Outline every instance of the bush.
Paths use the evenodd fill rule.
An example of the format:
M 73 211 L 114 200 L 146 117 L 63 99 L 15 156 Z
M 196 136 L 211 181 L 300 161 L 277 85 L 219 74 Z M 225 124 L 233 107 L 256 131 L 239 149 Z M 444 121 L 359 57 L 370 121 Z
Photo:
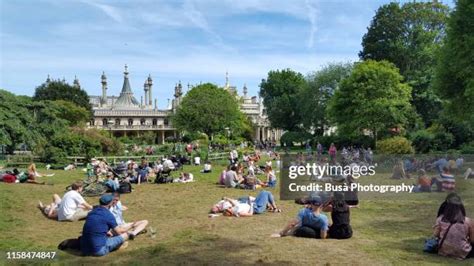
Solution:
M 474 141 L 471 141 L 471 142 L 463 144 L 461 147 L 461 153 L 464 154 L 474 154 Z
M 281 137 L 280 141 L 282 145 L 282 147 L 285 143 L 286 147 L 291 147 L 295 144 L 297 143 L 301 143 L 306 142 L 306 141 L 311 139 L 312 137 L 312 135 L 306 132 L 288 131 L 289 132 L 285 132 Z
M 378 154 L 410 154 L 414 153 L 414 150 L 409 140 L 403 137 L 391 137 L 393 138 L 384 139 L 386 140 L 377 141 L 376 146 L 376 150 Z
M 410 138 L 416 151 L 417 152 L 422 153 L 426 153 L 433 149 L 434 143 L 435 135 L 427 130 L 420 130 L 413 132 L 410 136 Z

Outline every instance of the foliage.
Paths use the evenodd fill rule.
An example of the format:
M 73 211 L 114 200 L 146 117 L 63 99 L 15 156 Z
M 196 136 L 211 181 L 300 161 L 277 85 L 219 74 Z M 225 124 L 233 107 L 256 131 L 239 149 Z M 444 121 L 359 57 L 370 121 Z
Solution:
M 376 144 L 376 149 L 378 154 L 410 154 L 414 153 L 414 150 L 409 140 L 403 137 L 394 137 L 383 140 L 377 141 Z
M 263 79 L 260 85 L 260 95 L 263 99 L 267 115 L 272 127 L 279 128 L 290 131 L 296 131 L 300 128 L 302 120 L 302 109 L 296 107 L 300 106 L 301 95 L 307 85 L 303 75 L 302 74 L 289 69 L 270 71 L 268 74 L 267 79 Z
M 326 113 L 327 106 L 330 99 L 333 95 L 341 80 L 349 75 L 352 69 L 353 65 L 349 63 L 341 63 L 335 64 L 329 64 L 319 71 L 309 74 L 306 79 L 308 84 L 303 90 L 301 100 L 302 118 L 302 122 L 305 128 L 309 132 L 314 131 L 314 134 L 319 136 L 323 135 L 329 124 Z
M 474 141 L 471 141 L 471 142 L 463 144 L 460 149 L 462 154 L 474 154 Z
M 410 136 L 410 138 L 416 151 L 417 152 L 422 153 L 426 153 L 432 150 L 433 146 L 434 138 L 435 138 L 434 134 L 428 131 L 428 130 L 423 129 L 413 132 Z
M 390 129 L 395 128 L 402 129 L 408 122 L 413 113 L 410 103 L 410 95 L 411 89 L 408 85 L 401 82 L 403 78 L 398 72 L 397 68 L 392 64 L 386 61 L 379 62 L 371 60 L 368 60 L 361 63 L 356 64 L 349 77 L 343 79 L 330 102 L 328 108 L 329 113 L 333 120 L 337 125 L 339 133 L 344 135 L 359 134 L 363 134 L 367 129 L 371 131 L 375 140 L 379 134 L 386 134 Z
M 292 146 L 296 143 L 303 143 L 312 138 L 311 134 L 308 133 L 303 131 L 286 131 L 281 137 L 280 142 L 284 145 L 288 147 Z
M 359 55 L 361 59 L 387 60 L 395 64 L 400 70 L 401 75 L 405 77 L 406 81 L 412 88 L 412 102 L 416 110 L 421 116 L 428 126 L 437 118 L 442 103 L 430 85 L 433 78 L 436 61 L 436 52 L 441 45 L 442 38 L 445 34 L 446 23 L 449 10 L 447 6 L 437 2 L 410 2 L 402 5 L 395 3 L 383 5 L 378 9 L 362 41 L 363 48 Z
M 89 111 L 92 111 L 91 106 L 89 102 L 89 97 L 86 91 L 85 91 L 80 88 L 70 85 L 64 81 L 54 80 L 50 82 L 46 82 L 36 88 L 35 93 L 33 97 L 35 101 L 46 100 L 62 100 L 71 102 L 79 106 L 84 108 Z
M 219 133 L 223 133 L 228 130 L 236 135 L 242 125 L 242 116 L 236 99 L 228 91 L 221 89 L 211 83 L 207 83 L 195 87 L 184 96 L 178 108 L 176 113 L 173 117 L 173 123 L 178 129 L 190 132 L 203 132 L 210 136 Z
M 474 2 L 469 0 L 460 0 L 456 2 L 456 8 L 451 14 L 448 23 L 447 34 L 445 39 L 445 43 L 441 49 L 439 62 L 436 71 L 436 78 L 434 84 L 436 90 L 445 101 L 445 113 L 453 120 L 459 122 L 467 122 L 470 127 L 474 128 L 474 65 L 472 60 L 474 56 Z

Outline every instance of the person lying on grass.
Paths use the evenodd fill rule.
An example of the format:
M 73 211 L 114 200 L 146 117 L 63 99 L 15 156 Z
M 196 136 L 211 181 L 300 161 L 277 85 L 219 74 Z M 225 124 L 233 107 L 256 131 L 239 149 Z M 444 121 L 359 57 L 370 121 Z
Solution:
M 180 177 L 178 178 L 173 180 L 173 182 L 181 183 L 185 183 L 192 182 L 194 181 L 194 177 L 192 173 L 181 172 Z
M 38 203 L 38 207 L 42 212 L 45 215 L 49 218 L 52 219 L 57 220 L 58 218 L 58 212 L 59 206 L 61 202 L 61 197 L 57 194 L 53 194 L 52 203 L 45 205 L 40 201 Z
M 146 231 L 145 229 L 148 224 L 148 220 L 138 220 L 140 221 L 126 223 L 123 217 L 123 211 L 126 211 L 128 208 L 121 203 L 120 198 L 120 194 L 116 192 L 114 193 L 113 194 L 114 198 L 113 203 L 109 210 L 113 215 L 119 227 L 120 226 L 123 230 L 124 228 L 127 232 L 131 232 L 133 231 L 138 232 L 138 234 L 147 232 Z
M 442 256 L 452 257 L 457 259 L 474 258 L 474 253 L 473 247 L 474 241 L 474 227 L 471 220 L 465 214 L 465 209 L 461 199 L 456 193 L 450 193 L 446 200 L 440 208 L 441 213 L 437 219 L 434 228 L 433 235 L 439 239 L 438 246 L 438 254 Z
M 71 190 L 65 193 L 62 199 L 57 212 L 59 221 L 76 221 L 84 219 L 87 217 L 88 213 L 93 207 L 87 203 L 80 193 L 82 192 L 83 188 L 83 181 L 77 181 L 71 185 Z
M 275 202 L 274 198 L 271 192 L 267 191 L 262 191 L 254 198 L 249 196 L 246 201 L 241 198 L 241 201 L 225 197 L 224 196 L 223 200 L 229 202 L 231 206 L 228 206 L 223 212 L 223 216 L 247 217 L 256 214 L 260 214 L 264 213 L 267 209 L 273 212 L 282 212 L 277 206 Z
M 83 227 L 82 235 L 80 239 L 80 248 L 83 255 L 90 256 L 104 256 L 111 252 L 120 248 L 121 246 L 126 247 L 128 244 L 127 240 L 133 240 L 140 231 L 137 228 L 130 232 L 125 228 L 118 225 L 113 215 L 109 210 L 114 203 L 114 196 L 110 194 L 103 194 L 99 201 L 100 205 L 94 207 L 94 208 L 89 214 Z M 112 231 L 114 236 L 110 237 Z
M 271 235 L 273 237 L 280 237 L 292 235 L 298 237 L 325 239 L 327 238 L 327 233 L 329 228 L 329 224 L 328 219 L 326 215 L 321 213 L 323 204 L 321 197 L 317 196 L 312 196 L 309 200 L 308 205 L 304 208 L 300 210 L 296 218 L 290 221 L 286 227 L 279 233 Z

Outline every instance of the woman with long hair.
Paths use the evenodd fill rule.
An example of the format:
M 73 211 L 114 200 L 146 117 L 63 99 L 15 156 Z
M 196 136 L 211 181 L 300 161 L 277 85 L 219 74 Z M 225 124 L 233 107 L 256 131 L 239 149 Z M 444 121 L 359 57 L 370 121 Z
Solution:
M 328 208 L 331 213 L 332 224 L 329 228 L 328 232 L 329 238 L 340 239 L 347 239 L 352 237 L 352 229 L 350 223 L 350 206 L 346 203 L 343 192 L 335 192 L 331 203 Z
M 442 207 L 440 216 L 437 219 L 434 228 L 434 236 L 439 239 L 438 248 L 438 254 L 443 256 L 452 257 L 458 259 L 463 259 L 473 256 L 472 246 L 471 242 L 474 242 L 474 233 L 471 227 L 471 220 L 465 216 L 465 209 L 460 197 L 454 193 L 448 194 L 448 196 L 443 207 Z

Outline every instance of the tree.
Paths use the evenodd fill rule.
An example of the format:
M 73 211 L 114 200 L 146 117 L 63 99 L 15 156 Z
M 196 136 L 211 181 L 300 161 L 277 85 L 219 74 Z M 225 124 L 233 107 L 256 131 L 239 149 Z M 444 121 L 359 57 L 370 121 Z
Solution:
M 78 87 L 72 86 L 63 81 L 58 80 L 54 80 L 50 82 L 46 82 L 36 88 L 35 93 L 33 99 L 37 101 L 42 100 L 62 100 L 71 102 L 91 112 L 92 109 L 89 101 L 89 97 L 87 92 Z
M 262 79 L 260 86 L 260 95 L 266 108 L 267 115 L 272 127 L 284 129 L 290 131 L 297 131 L 301 128 L 302 122 L 302 115 L 300 106 L 301 94 L 307 85 L 303 75 L 302 74 L 289 69 L 270 71 L 268 74 L 267 79 Z
M 236 98 L 227 91 L 209 83 L 207 83 L 195 87 L 184 96 L 173 118 L 173 125 L 179 129 L 191 132 L 202 132 L 211 137 L 215 134 L 221 133 L 223 134 L 239 132 L 242 121 L 242 116 Z
M 338 86 L 339 82 L 350 74 L 353 65 L 349 63 L 340 63 L 338 64 L 330 64 L 318 71 L 308 75 L 306 79 L 308 84 L 302 92 L 301 105 L 302 121 L 305 128 L 308 132 L 312 132 L 317 136 L 322 136 L 329 125 L 326 113 L 328 103 L 334 92 Z
M 378 61 L 369 60 L 356 64 L 350 75 L 342 80 L 339 87 L 336 91 L 328 106 L 328 111 L 333 120 L 337 125 L 339 133 L 350 134 L 354 132 L 361 134 L 368 130 L 372 133 L 375 139 L 393 128 L 402 129 L 408 122 L 412 109 L 410 103 L 410 98 L 411 88 L 406 84 L 402 82 L 403 77 L 398 73 L 398 69 L 391 63 L 386 61 Z
M 436 69 L 436 78 L 433 86 L 445 101 L 446 110 L 445 114 L 455 121 L 460 122 L 467 122 L 473 131 L 474 123 L 474 65 L 473 61 L 474 55 L 474 2 L 467 0 L 460 0 L 456 2 L 456 8 L 452 13 L 448 21 L 448 25 L 447 34 L 444 45 L 441 49 L 440 54 L 439 63 Z
M 361 59 L 386 60 L 395 64 L 406 81 L 412 88 L 412 102 L 417 112 L 423 119 L 426 125 L 430 125 L 438 116 L 441 106 L 441 101 L 430 85 L 433 78 L 436 61 L 436 52 L 442 44 L 442 38 L 445 34 L 446 23 L 450 8 L 438 2 L 409 2 L 401 6 L 397 3 L 392 3 L 379 7 L 362 41 L 363 50 L 358 54 Z

